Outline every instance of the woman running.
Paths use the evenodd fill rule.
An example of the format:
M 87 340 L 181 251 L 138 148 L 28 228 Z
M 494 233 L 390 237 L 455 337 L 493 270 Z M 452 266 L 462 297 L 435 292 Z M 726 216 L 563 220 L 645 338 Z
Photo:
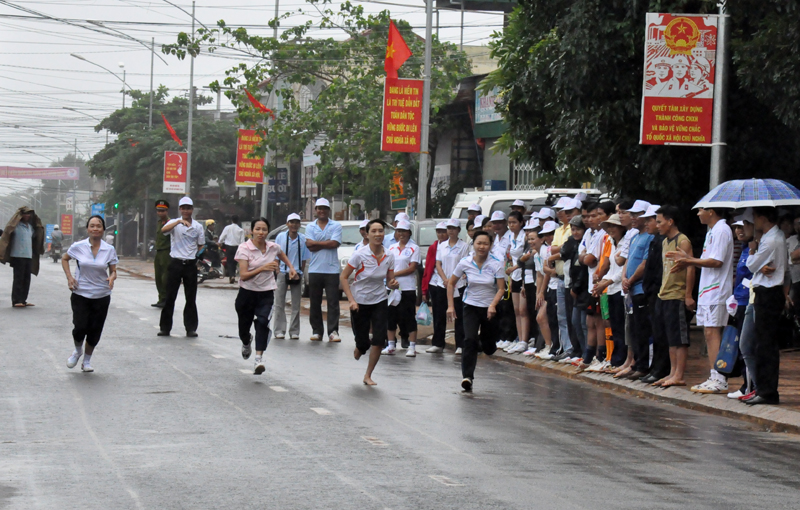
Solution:
M 495 352 L 499 329 L 496 308 L 505 293 L 505 284 L 504 263 L 490 254 L 493 239 L 486 231 L 479 231 L 475 233 L 473 245 L 474 255 L 460 260 L 449 279 L 447 288 L 448 306 L 447 314 L 449 321 L 454 321 L 462 314 L 465 335 L 462 359 L 462 389 L 467 392 L 472 391 L 475 368 L 479 349 L 489 356 Z M 467 284 L 462 293 L 463 308 L 459 311 L 455 307 L 455 291 L 460 279 L 466 275 Z
M 252 352 L 252 336 L 250 329 L 255 319 L 255 333 L 256 354 L 254 366 L 254 374 L 259 375 L 266 371 L 262 356 L 269 343 L 269 322 L 274 299 L 274 290 L 278 287 L 274 276 L 279 269 L 279 259 L 289 268 L 289 279 L 296 279 L 297 273 L 291 262 L 276 243 L 266 240 L 270 228 L 268 220 L 264 218 L 257 218 L 251 222 L 252 238 L 239 246 L 234 259 L 239 263 L 240 287 L 235 303 L 235 307 L 238 317 L 239 336 L 242 342 L 242 357 L 248 360 Z
M 381 350 L 386 341 L 388 314 L 388 299 L 385 286 L 395 290 L 400 286 L 394 276 L 394 256 L 385 250 L 383 244 L 385 229 L 383 221 L 375 219 L 370 221 L 367 227 L 369 246 L 354 252 L 340 275 L 341 286 L 349 302 L 356 345 L 353 356 L 358 361 L 363 354 L 370 352 L 367 370 L 363 380 L 364 385 L 376 385 L 371 376 L 381 355 Z M 355 270 L 355 276 L 352 289 L 348 279 Z M 369 335 L 371 327 L 373 335 L 371 341 Z
M 527 312 L 527 303 L 521 292 L 523 288 L 523 277 L 522 264 L 519 260 L 525 252 L 526 247 L 523 215 L 518 211 L 512 211 L 508 217 L 508 230 L 509 245 L 507 257 L 511 260 L 510 266 L 506 269 L 506 274 L 511 277 L 512 300 L 518 337 L 518 341 L 504 349 L 505 352 L 513 354 L 527 352 L 528 346 L 529 322 Z
M 114 283 L 117 276 L 116 269 L 118 258 L 114 247 L 102 240 L 105 230 L 104 220 L 101 216 L 95 215 L 90 217 L 87 223 L 88 238 L 72 244 L 66 254 L 62 255 L 62 266 L 67 278 L 68 286 L 72 292 L 71 303 L 73 314 L 73 331 L 74 351 L 67 361 L 67 367 L 71 369 L 75 367 L 83 354 L 84 358 L 81 367 L 82 372 L 93 372 L 91 358 L 101 336 L 107 315 Z M 69 260 L 76 260 L 77 269 L 74 278 L 70 271 Z
M 445 287 L 457 265 L 468 254 L 470 247 L 467 243 L 459 238 L 461 230 L 460 221 L 456 218 L 452 218 L 446 222 L 448 238 L 446 242 L 440 244 L 437 249 L 435 269 L 439 278 L 434 299 L 434 314 L 442 313 L 445 322 L 447 318 L 445 305 L 449 306 Z M 461 292 L 466 283 L 462 278 L 457 285 L 453 297 L 456 312 L 455 329 L 456 354 L 463 354 L 464 335 Z M 442 352 L 444 347 L 444 330 L 442 333 L 439 342 L 425 352 Z M 436 334 L 433 339 L 437 339 Z M 446 325 L 442 324 L 443 329 Z
M 411 224 L 406 220 L 399 220 L 395 227 L 395 237 L 398 241 L 391 245 L 387 252 L 394 256 L 394 276 L 400 286 L 401 298 L 397 305 L 389 306 L 388 315 L 388 347 L 381 352 L 392 356 L 395 352 L 396 346 L 396 331 L 399 326 L 400 338 L 408 338 L 409 346 L 406 352 L 406 357 L 415 357 L 417 329 L 416 316 L 416 272 L 421 260 L 421 249 L 411 238 Z

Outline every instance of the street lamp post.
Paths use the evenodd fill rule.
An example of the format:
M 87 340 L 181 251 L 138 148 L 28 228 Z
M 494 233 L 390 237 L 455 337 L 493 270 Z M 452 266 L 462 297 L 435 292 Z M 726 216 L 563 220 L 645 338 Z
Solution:
M 120 79 L 119 75 L 101 65 L 91 61 L 80 55 L 79 54 L 71 53 L 70 56 L 83 61 L 100 68 L 106 71 L 115 77 L 123 83 L 123 110 L 125 107 L 125 86 L 128 90 L 132 90 L 130 86 L 128 86 L 126 82 L 125 72 L 123 69 L 123 77 Z M 120 62 L 119 66 L 124 69 L 124 63 Z

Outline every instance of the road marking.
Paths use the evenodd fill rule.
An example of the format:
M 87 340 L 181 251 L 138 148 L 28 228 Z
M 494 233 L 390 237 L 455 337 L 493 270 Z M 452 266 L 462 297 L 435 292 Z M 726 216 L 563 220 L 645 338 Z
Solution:
M 226 359 L 226 357 L 222 355 L 213 354 L 211 355 L 213 358 L 220 359 Z
M 464 484 L 459 483 L 447 477 L 439 475 L 429 475 L 429 477 L 438 482 L 444 485 L 449 486 L 457 487 L 464 486 Z
M 138 318 L 143 321 L 147 321 L 150 319 L 146 318 L 140 318 L 142 317 Z
M 362 438 L 374 446 L 378 446 L 382 447 L 389 446 L 388 443 L 385 442 L 375 437 L 363 436 L 362 437 Z
M 253 374 L 253 370 L 245 369 L 239 369 L 241 373 L 251 375 Z
M 127 309 L 128 313 L 135 314 L 138 312 L 134 310 L 128 310 Z
M 334 414 L 330 411 L 324 408 L 309 408 L 318 414 L 321 415 L 331 415 Z
M 152 326 L 156 329 L 160 330 L 160 326 L 156 325 Z
M 287 392 L 288 390 L 280 386 L 270 386 L 270 390 L 271 389 L 276 392 Z

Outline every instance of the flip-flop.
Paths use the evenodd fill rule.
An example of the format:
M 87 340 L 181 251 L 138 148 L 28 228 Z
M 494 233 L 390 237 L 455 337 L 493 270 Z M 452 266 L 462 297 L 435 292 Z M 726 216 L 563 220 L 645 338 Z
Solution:
M 25 301 L 24 306 L 28 307 L 29 306 L 35 306 L 35 304 L 26 302 Z
M 13 305 L 13 307 L 22 308 L 26 306 L 24 303 L 17 303 Z

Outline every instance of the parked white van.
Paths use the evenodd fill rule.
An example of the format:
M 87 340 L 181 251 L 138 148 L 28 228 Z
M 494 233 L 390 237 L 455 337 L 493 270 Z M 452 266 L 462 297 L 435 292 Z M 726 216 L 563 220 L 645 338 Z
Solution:
M 474 203 L 480 205 L 483 215 L 490 216 L 492 212 L 499 210 L 507 213 L 514 201 L 520 199 L 524 201 L 530 212 L 531 208 L 536 211 L 543 207 L 554 205 L 561 196 L 574 196 L 580 192 L 586 193 L 588 197 L 596 200 L 600 198 L 603 193 L 597 189 L 561 188 L 546 188 L 548 189 L 501 191 L 469 191 L 458 194 L 451 212 L 451 218 L 468 218 L 467 208 Z

